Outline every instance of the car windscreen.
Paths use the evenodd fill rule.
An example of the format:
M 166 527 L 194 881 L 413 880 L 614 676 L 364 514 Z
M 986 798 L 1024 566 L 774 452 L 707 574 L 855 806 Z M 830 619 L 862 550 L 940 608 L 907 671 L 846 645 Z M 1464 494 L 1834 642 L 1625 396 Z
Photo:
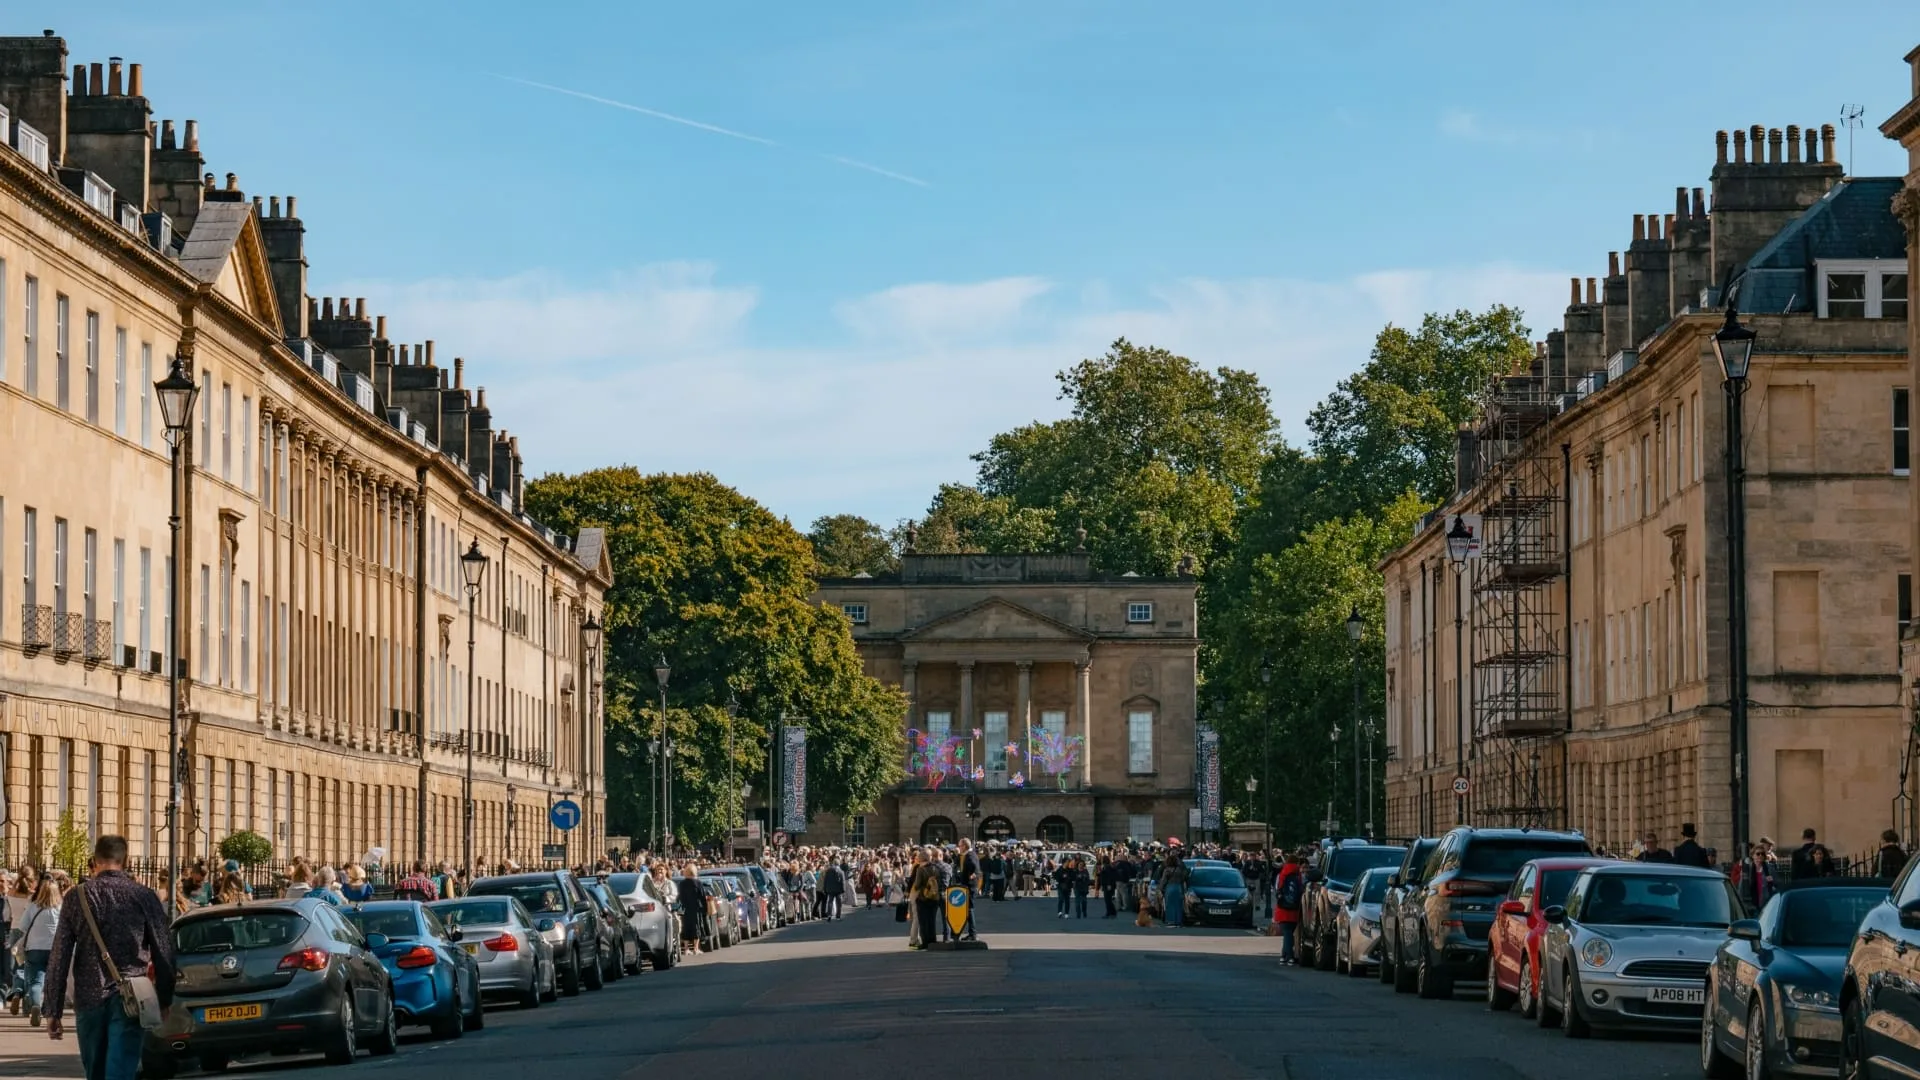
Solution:
M 475 884 L 470 895 L 506 895 L 519 899 L 530 912 L 537 914 L 564 914 L 567 910 L 561 887 L 558 882 L 544 882 L 511 884 L 501 883 L 496 884 L 483 881 Z
M 1713 927 L 1725 927 L 1732 921 L 1735 911 L 1733 894 L 1725 878 L 1651 874 L 1597 874 L 1587 887 L 1578 920 L 1584 924 Z
M 1460 873 L 1471 878 L 1506 882 L 1511 880 L 1522 865 L 1531 860 L 1556 856 L 1583 856 L 1591 854 L 1585 841 L 1577 839 L 1553 839 L 1533 837 L 1508 839 L 1500 839 L 1481 837 L 1468 844 L 1460 864 Z
M 1822 888 L 1790 891 L 1783 894 L 1778 943 L 1784 948 L 1850 947 L 1856 932 L 1869 912 L 1888 897 L 1885 889 Z
M 381 934 L 391 939 L 403 939 L 419 937 L 423 932 L 414 911 L 405 909 L 367 910 L 343 909 L 341 915 L 364 934 Z
M 1365 903 L 1379 903 L 1384 899 L 1389 875 L 1384 873 L 1376 873 L 1367 876 L 1366 882 L 1360 894 L 1360 902 Z
M 1200 866 L 1191 868 L 1188 885 L 1195 888 L 1236 889 L 1245 889 L 1244 879 L 1238 871 L 1223 867 Z
M 1581 871 L 1577 869 L 1558 869 L 1541 871 L 1538 889 L 1538 906 L 1542 909 L 1549 907 L 1563 905 L 1569 890 Z
M 456 901 L 432 905 L 431 909 L 439 916 L 449 929 L 457 929 L 470 925 L 501 925 L 511 922 L 510 902 L 504 899 L 494 900 L 475 900 Z
M 1391 848 L 1351 848 L 1337 850 L 1333 853 L 1326 875 L 1329 882 L 1350 883 L 1366 870 L 1377 867 L 1398 867 L 1405 855 L 1404 850 Z
M 260 948 L 283 948 L 299 940 L 308 925 L 308 920 L 297 912 L 280 910 L 256 910 L 205 915 L 184 919 L 173 926 L 176 953 L 227 952 Z

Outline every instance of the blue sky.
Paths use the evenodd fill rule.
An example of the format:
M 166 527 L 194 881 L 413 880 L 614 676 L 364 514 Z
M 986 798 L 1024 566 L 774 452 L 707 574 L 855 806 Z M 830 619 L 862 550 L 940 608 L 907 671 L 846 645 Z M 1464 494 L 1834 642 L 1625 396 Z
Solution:
M 612 463 L 713 472 L 798 522 L 843 509 L 888 522 L 920 512 L 938 482 L 972 479 L 970 455 L 998 430 L 1062 413 L 1052 373 L 1121 336 L 1261 374 L 1286 433 L 1298 441 L 1310 406 L 1359 363 L 1379 326 L 1433 309 L 1504 301 L 1525 307 L 1537 334 L 1557 323 L 1569 275 L 1596 275 L 1629 237 L 1632 213 L 1670 211 L 1674 186 L 1706 185 L 1717 128 L 1835 122 L 1843 101 L 1864 105 L 1855 172 L 1898 175 L 1901 157 L 1873 128 L 1907 98 L 1906 52 L 1920 42 L 1920 4 L 1858 2 L 1830 20 L 1803 3 L 1748 3 L 1737 18 L 1676 5 L 1165 3 L 1107 0 L 504 4 L 488 0 L 185 7 L 118 0 L 13 0 L 4 33 L 58 31 L 79 63 L 118 55 L 142 64 L 158 117 L 199 120 L 210 171 L 236 173 L 248 193 L 299 196 L 316 294 L 366 296 L 401 341 L 436 339 L 439 356 L 461 355 L 537 472 Z

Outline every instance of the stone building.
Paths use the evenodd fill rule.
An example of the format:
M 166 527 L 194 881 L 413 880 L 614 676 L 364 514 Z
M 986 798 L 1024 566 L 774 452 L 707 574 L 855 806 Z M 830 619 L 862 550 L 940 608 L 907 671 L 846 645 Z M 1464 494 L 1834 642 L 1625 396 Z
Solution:
M 521 452 L 461 368 L 436 365 L 433 343 L 400 344 L 364 301 L 309 297 L 303 223 L 294 199 L 248 197 L 230 172 L 220 184 L 207 169 L 196 122 L 153 121 L 139 64 L 75 64 L 68 82 L 66 42 L 47 36 L 0 39 L 0 477 L 0 763 L 4 763 L 5 857 L 11 862 L 41 851 L 65 811 L 76 811 L 91 832 L 123 831 L 138 858 L 169 852 L 168 661 L 176 655 L 182 679 L 180 850 L 195 857 L 240 828 L 271 837 L 277 857 L 351 858 L 382 846 L 391 859 L 460 858 L 469 715 L 473 726 L 475 855 L 531 861 L 560 836 L 548 826 L 548 805 L 568 793 L 588 807 L 587 845 L 601 833 L 599 681 L 580 626 L 598 611 L 610 579 L 600 536 L 560 537 L 521 509 Z M 181 560 L 170 557 L 168 447 L 154 387 L 177 354 L 200 385 L 195 417 L 182 441 Z M 490 560 L 477 598 L 474 664 L 467 663 L 467 599 L 458 557 L 475 540 Z
M 847 613 L 867 674 L 906 691 L 910 748 L 948 766 L 909 763 L 908 778 L 869 812 L 846 822 L 816 818 L 809 839 L 882 843 L 952 840 L 960 835 L 1080 842 L 1186 834 L 1194 793 L 1195 697 L 1199 638 L 1194 580 L 1095 575 L 1084 552 L 1048 555 L 906 555 L 893 575 L 823 580 L 815 597 Z M 979 819 L 970 821 L 965 810 L 969 794 L 980 797 Z
M 1748 835 L 1795 841 L 1810 827 L 1842 854 L 1871 850 L 1900 790 L 1909 716 L 1901 703 L 1898 640 L 1911 615 L 1907 254 L 1889 205 L 1899 180 L 1845 177 L 1834 155 L 1834 130 L 1792 127 L 1719 133 L 1709 192 L 1677 189 L 1672 213 L 1636 215 L 1625 258 L 1612 254 L 1604 282 L 1574 280 L 1562 327 L 1545 336 L 1530 370 L 1494 382 L 1475 424 L 1460 433 L 1457 494 L 1382 564 L 1386 582 L 1389 820 L 1395 834 L 1433 833 L 1460 822 L 1574 826 L 1619 851 L 1647 830 L 1675 843 L 1682 822 L 1698 822 L 1704 843 L 1732 856 L 1734 750 L 1729 731 L 1728 400 L 1712 344 L 1730 302 L 1758 337 L 1744 403 L 1749 734 Z M 1459 515 L 1479 521 L 1477 555 L 1456 572 L 1445 541 Z
M 1892 211 L 1905 231 L 1908 282 L 1920 274 L 1920 46 L 1904 57 L 1910 69 L 1910 100 L 1880 127 L 1883 135 L 1898 142 L 1908 153 L 1908 170 L 1892 203 Z M 1920 638 L 1911 619 L 1905 623 L 1901 649 L 1901 683 L 1904 690 L 1904 705 L 1920 722 Z M 1911 780 L 1896 808 L 1897 825 L 1910 851 L 1920 839 L 1920 814 L 1915 797 L 1920 791 L 1920 780 Z M 1907 320 L 1908 386 L 1920 386 L 1920 336 L 1920 321 Z M 1910 726 L 1901 759 L 1906 776 L 1914 778 L 1913 766 L 1920 763 L 1920 745 L 1916 745 L 1920 725 Z M 1909 556 L 1920 561 L 1920 502 L 1910 506 Z M 1916 568 L 1909 567 L 1909 581 Z

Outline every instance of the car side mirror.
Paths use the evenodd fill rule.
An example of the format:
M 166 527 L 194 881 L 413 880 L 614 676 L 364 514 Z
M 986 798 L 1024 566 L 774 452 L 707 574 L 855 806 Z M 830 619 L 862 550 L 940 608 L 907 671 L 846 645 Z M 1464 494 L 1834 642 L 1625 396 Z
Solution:
M 583 901 L 575 905 L 574 910 L 574 914 L 592 914 L 594 910 L 594 906 L 589 902 Z
M 1761 932 L 1759 923 L 1755 920 L 1747 919 L 1733 921 L 1728 928 L 1728 936 L 1733 939 L 1752 942 L 1757 942 L 1761 940 Z
M 1503 901 L 1498 908 L 1499 914 L 1507 916 L 1524 916 L 1527 912 L 1526 902 L 1517 899 Z
M 366 946 L 369 950 L 375 950 L 383 947 L 389 944 L 389 939 L 386 935 L 379 933 L 371 932 L 364 935 Z
M 554 929 L 556 923 L 550 918 L 542 918 L 535 925 L 536 932 L 547 933 Z
M 1558 905 L 1548 907 L 1542 911 L 1542 916 L 1546 922 L 1557 925 L 1566 922 L 1567 914 L 1565 907 Z
M 1898 910 L 1899 921 L 1902 927 L 1909 929 L 1920 929 L 1920 901 L 1911 901 L 1900 906 Z

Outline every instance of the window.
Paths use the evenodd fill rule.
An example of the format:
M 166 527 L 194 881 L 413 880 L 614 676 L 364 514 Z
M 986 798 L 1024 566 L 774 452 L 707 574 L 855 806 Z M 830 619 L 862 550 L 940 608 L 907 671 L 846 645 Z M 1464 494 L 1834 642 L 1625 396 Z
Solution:
M 252 404 L 250 396 L 243 395 L 241 403 L 240 428 L 241 458 L 241 483 L 244 490 L 251 492 L 253 481 L 252 471 L 253 451 L 253 441 L 250 435 L 252 419 Z
M 1005 711 L 989 711 L 984 713 L 983 726 L 986 760 L 986 767 L 990 773 L 1005 773 L 1008 769 L 1008 757 L 1006 748 L 1008 744 L 1009 714 Z
M 97 615 L 96 603 L 97 591 L 97 533 L 93 528 L 83 529 L 83 586 L 82 611 L 84 619 L 89 623 L 95 622 Z
M 1906 319 L 1908 309 L 1907 267 L 1904 259 L 1856 259 L 1852 260 L 1817 260 L 1819 286 L 1818 315 L 1824 318 L 1873 318 Z
M 863 815 L 855 815 L 850 820 L 846 828 L 845 843 L 858 846 L 864 846 L 867 841 L 867 817 Z
M 199 394 L 202 408 L 201 425 L 199 436 L 199 465 L 204 469 L 210 465 L 212 449 L 212 422 L 213 400 L 211 376 L 210 372 L 203 369 Z
M 1153 622 L 1153 604 L 1149 602 L 1136 602 L 1128 602 L 1127 609 L 1127 623 L 1132 624 L 1146 624 Z
M 113 592 L 111 600 L 112 640 L 112 662 L 119 665 L 124 657 L 125 627 L 124 618 L 125 583 L 125 545 L 123 539 L 116 538 L 113 542 L 112 555 Z
M 1693 427 L 1691 432 L 1692 462 L 1692 481 L 1699 482 L 1703 476 L 1701 438 L 1702 440 L 1702 421 L 1699 403 L 1699 397 L 1697 391 L 1690 395 L 1689 401 Z
M 929 711 L 925 713 L 926 733 L 930 741 L 943 740 L 950 736 L 952 727 L 952 714 L 948 711 Z
M 199 678 L 202 683 L 210 681 L 210 666 L 211 656 L 209 615 L 211 595 L 210 568 L 204 563 L 199 566 L 198 619 Z
M 868 621 L 868 606 L 864 603 L 842 603 L 841 609 L 851 622 L 856 625 L 866 625 Z
M 1150 711 L 1138 710 L 1128 712 L 1128 766 L 1130 775 L 1151 774 L 1154 770 L 1153 739 L 1154 714 Z
M 1065 710 L 1048 709 L 1040 711 L 1038 720 L 1034 726 L 1036 731 L 1043 730 L 1061 732 L 1065 730 L 1067 714 Z
M 1677 451 L 1674 456 L 1674 488 L 1677 491 L 1686 485 L 1688 427 L 1686 416 L 1686 404 L 1683 402 L 1676 405 L 1676 421 L 1673 429 L 1677 443 Z
M 23 518 L 23 605 L 37 606 L 37 510 L 32 507 L 25 507 Z M 26 635 L 23 631 L 23 640 Z
M 224 686 L 233 686 L 231 659 L 231 631 L 233 623 L 233 590 L 234 576 L 232 559 L 223 551 L 220 564 L 218 626 L 218 661 L 219 683 Z
M 223 383 L 221 387 L 221 437 L 220 446 L 222 479 L 231 482 L 232 449 L 232 389 L 230 384 Z
M 7 372 L 6 358 L 7 354 L 6 307 L 6 263 L 4 259 L 0 259 L 0 382 L 5 379 Z
M 140 444 L 143 448 L 152 449 L 150 398 L 154 382 L 152 368 L 152 348 L 150 344 L 142 343 L 140 353 L 139 423 L 139 436 Z
M 1912 575 L 1900 573 L 1897 577 L 1897 640 L 1904 638 L 1913 619 L 1912 588 Z M 1896 644 L 1896 656 L 1899 649 Z
M 30 396 L 38 396 L 37 310 L 38 284 L 36 277 L 26 276 L 23 283 L 23 389 Z
M 56 518 L 54 529 L 54 609 L 56 616 L 64 615 L 67 611 L 66 583 L 68 523 L 64 518 Z
M 147 663 L 151 647 L 150 627 L 151 611 L 150 599 L 151 579 L 151 548 L 142 547 L 139 552 L 138 617 L 138 629 L 136 665 L 144 668 Z
M 55 405 L 62 410 L 70 409 L 69 366 L 70 342 L 70 301 L 64 294 L 56 294 L 55 356 Z
M 251 601 L 250 582 L 243 580 L 240 585 L 239 628 L 240 641 L 239 654 L 239 686 L 242 691 L 250 690 L 251 622 Z
M 84 416 L 89 423 L 99 424 L 100 319 L 97 312 L 86 311 L 84 321 L 84 365 L 83 374 Z
M 1147 842 L 1157 835 L 1154 825 L 1153 815 L 1149 813 L 1132 814 L 1127 815 L 1127 839 L 1143 842 Z
M 1894 475 L 1909 475 L 1910 467 L 1910 392 L 1908 388 L 1901 387 L 1893 389 L 1892 414 L 1892 467 Z
M 115 339 L 113 386 L 114 398 L 114 430 L 117 435 L 124 437 L 127 433 L 126 383 L 127 373 L 127 336 L 125 328 L 116 328 Z

